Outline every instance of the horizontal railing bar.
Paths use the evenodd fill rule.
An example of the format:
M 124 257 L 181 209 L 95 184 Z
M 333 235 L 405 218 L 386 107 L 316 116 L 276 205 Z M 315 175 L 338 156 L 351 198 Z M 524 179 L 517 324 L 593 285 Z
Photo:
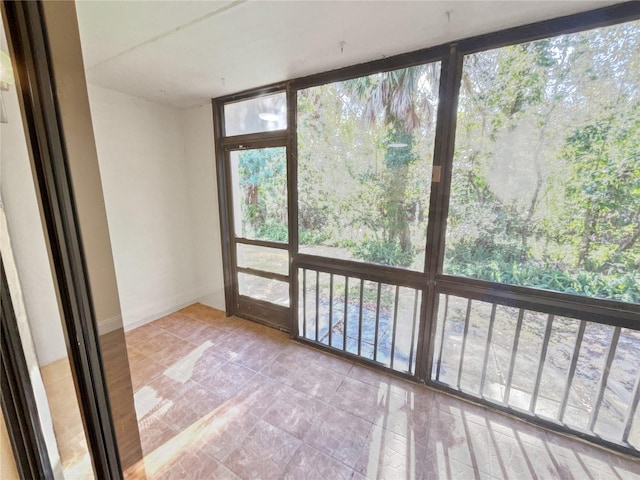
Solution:
M 288 243 L 284 243 L 269 241 L 250 239 L 242 237 L 236 237 L 234 240 L 236 244 L 243 244 L 250 245 L 259 246 L 284 250 L 290 249 Z
M 289 276 L 287 275 L 279 274 L 256 269 L 247 267 L 243 267 L 237 266 L 237 272 L 260 277 L 270 279 L 276 280 L 288 283 L 289 281 Z
M 467 278 L 446 276 L 439 276 L 436 281 L 436 292 L 458 296 L 550 314 L 586 320 L 597 323 L 633 329 L 640 330 L 640 305 L 612 301 L 531 288 L 500 284 Z
M 391 267 L 369 264 L 340 259 L 336 259 L 304 254 L 296 254 L 293 258 L 294 267 L 310 269 L 368 280 L 413 288 L 421 290 L 425 289 L 427 285 L 427 275 L 423 273 L 414 271 L 398 269 Z

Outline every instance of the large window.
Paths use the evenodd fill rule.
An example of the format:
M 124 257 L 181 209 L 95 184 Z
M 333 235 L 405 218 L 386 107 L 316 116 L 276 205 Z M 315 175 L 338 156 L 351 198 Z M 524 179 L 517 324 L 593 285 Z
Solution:
M 444 272 L 448 274 L 640 304 L 640 21 L 624 24 L 476 53 L 465 57 L 459 103 Z
M 424 267 L 426 235 L 440 69 L 439 62 L 309 88 L 298 92 L 298 212 L 300 252 L 336 258 L 343 258 L 422 271 Z
M 636 453 L 640 442 L 638 426 L 640 395 L 638 350 L 640 299 L 640 20 L 592 29 L 606 19 L 629 19 L 636 7 L 626 4 L 566 19 L 559 19 L 337 71 L 289 81 L 287 105 L 296 104 L 296 121 L 287 126 L 269 95 L 238 102 L 235 96 L 217 101 L 219 115 L 225 115 L 227 137 L 222 139 L 228 159 L 233 200 L 228 232 L 232 239 L 237 279 L 238 298 L 252 308 L 237 312 L 266 317 L 290 304 L 294 337 L 463 394 L 557 429 L 578 431 L 595 441 Z M 561 34 L 581 23 L 592 30 Z M 295 215 L 289 216 L 287 199 L 293 199 Z M 551 37 L 538 41 L 541 30 Z

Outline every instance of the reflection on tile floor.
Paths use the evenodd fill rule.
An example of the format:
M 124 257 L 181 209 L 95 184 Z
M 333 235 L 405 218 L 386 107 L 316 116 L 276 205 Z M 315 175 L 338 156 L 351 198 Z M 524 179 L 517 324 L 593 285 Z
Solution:
M 75 390 L 69 360 L 65 357 L 40 368 L 46 392 L 58 449 L 65 479 L 94 479 L 90 456 L 77 399 L 74 394 Z
M 295 343 L 284 334 L 242 319 L 226 318 L 221 312 L 196 304 L 126 334 L 138 419 L 145 459 L 127 472 L 127 479 L 248 479 L 331 479 L 354 478 L 416 479 L 489 478 L 539 479 L 640 479 L 640 462 L 520 422 L 419 385 L 409 383 Z

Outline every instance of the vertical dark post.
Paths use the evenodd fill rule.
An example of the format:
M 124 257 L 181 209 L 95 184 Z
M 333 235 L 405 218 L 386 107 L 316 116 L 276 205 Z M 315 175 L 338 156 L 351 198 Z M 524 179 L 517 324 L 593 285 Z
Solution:
M 637 408 L 640 400 L 640 375 L 636 380 L 633 392 L 627 411 L 624 422 L 624 427 L 623 431 L 622 440 L 624 443 L 628 443 L 628 441 Z
M 347 352 L 347 345 L 348 323 L 348 293 L 349 277 L 345 275 L 345 288 L 344 311 L 343 335 L 343 351 Z
M 448 213 L 457 116 L 458 95 L 462 78 L 463 55 L 459 53 L 457 44 L 451 44 L 448 53 L 442 60 L 434 153 L 426 244 L 425 269 L 428 279 L 423 296 L 418 345 L 416 376 L 428 383 L 431 382 L 431 373 L 433 369 L 434 353 L 439 296 L 435 283 L 437 275 L 441 274 L 444 262 L 446 223 Z M 437 379 L 439 379 L 440 365 L 438 365 Z
M 359 307 L 358 331 L 358 345 L 357 352 L 358 356 L 361 356 L 362 332 L 362 327 L 363 305 L 364 281 L 361 277 L 360 284 Z
M 554 319 L 553 315 L 549 314 L 547 318 L 546 326 L 540 355 L 537 370 L 536 378 L 529 408 L 530 413 L 534 413 L 538 397 L 541 379 L 542 375 L 551 332 Z
M 394 309 L 393 322 L 393 328 L 391 344 L 390 363 L 390 368 L 393 369 L 394 365 L 395 349 L 397 328 L 398 318 L 399 291 L 399 286 L 396 286 L 395 291 Z
M 442 324 L 442 328 L 440 340 L 439 350 L 437 362 L 436 381 L 440 381 L 440 373 L 441 369 L 443 352 L 445 333 L 446 324 L 448 316 L 449 295 L 447 293 L 445 296 L 445 303 L 443 319 Z
M 486 380 L 486 373 L 488 361 L 490 353 L 491 343 L 492 339 L 495 320 L 497 304 L 493 303 L 490 318 L 485 347 L 485 351 L 483 359 L 481 379 L 479 391 L 479 395 L 483 398 L 484 387 Z
M 297 266 L 294 261 L 299 249 L 298 222 L 298 199 L 297 178 L 298 168 L 297 145 L 297 90 L 293 89 L 289 83 L 286 88 L 287 110 L 287 194 L 288 220 L 288 243 L 291 310 L 291 334 L 293 338 L 299 337 L 297 316 L 299 299 L 297 293 L 299 288 L 298 279 L 296 272 Z
M 330 278 L 329 309 L 329 321 L 328 342 L 329 346 L 332 346 L 332 341 L 333 319 L 333 280 L 334 274 L 330 272 Z
M 378 282 L 377 287 L 376 311 L 375 327 L 374 348 L 374 355 L 373 360 L 377 362 L 378 350 L 378 338 L 379 334 L 380 314 L 381 292 L 381 284 L 382 283 Z
M 596 401 L 593 407 L 588 427 L 589 431 L 594 432 L 595 425 L 597 421 L 600 409 L 606 388 L 611 367 L 616 351 L 620 335 L 621 329 L 620 327 L 615 327 L 609 347 L 608 352 L 601 379 L 600 380 Z
M 572 383 L 575 373 L 577 364 L 586 326 L 586 322 L 581 320 L 578 332 L 568 374 L 558 414 L 558 420 L 562 423 L 564 416 Z
M 460 389 L 461 378 L 464 365 L 464 358 L 469 327 L 470 321 L 470 315 L 472 303 L 472 299 L 468 299 L 466 313 L 464 322 L 464 326 L 462 343 L 457 375 L 456 388 Z
M 302 297 L 303 309 L 303 338 L 307 337 L 306 327 L 307 325 L 307 319 L 306 314 L 307 316 L 306 299 L 307 295 L 306 280 L 307 272 L 306 268 L 302 268 L 303 276 L 303 293 Z
M 316 277 L 315 300 L 315 342 L 319 341 L 319 299 L 319 271 L 316 271 Z
M 415 342 L 416 323 L 418 322 L 417 313 L 418 301 L 418 297 L 419 291 L 415 289 L 414 304 L 412 319 L 412 328 L 410 348 L 409 357 L 409 369 L 410 374 L 415 372 L 413 365 Z
M 228 201 L 230 197 L 230 174 L 228 166 L 228 156 L 220 141 L 224 135 L 224 105 L 220 102 L 212 101 L 213 111 L 214 128 L 216 141 L 215 148 L 217 184 L 220 224 L 221 231 L 223 272 L 225 299 L 225 312 L 228 317 L 236 314 L 237 306 L 235 299 L 234 272 L 235 264 L 231 250 L 235 248 L 232 237 L 234 231 L 233 220 L 233 210 Z
M 523 321 L 524 310 L 520 308 L 519 312 L 514 339 L 513 349 L 511 357 L 507 380 L 503 402 L 508 405 L 509 401 L 514 371 L 515 364 L 517 356 L 521 330 Z

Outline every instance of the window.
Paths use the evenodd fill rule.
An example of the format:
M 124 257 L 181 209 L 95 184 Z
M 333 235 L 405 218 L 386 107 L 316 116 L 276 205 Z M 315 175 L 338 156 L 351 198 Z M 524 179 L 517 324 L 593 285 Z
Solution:
M 298 215 L 300 252 L 405 268 L 422 271 L 424 267 L 427 223 L 440 71 L 440 63 L 431 63 L 309 88 L 298 92 Z
M 287 129 L 286 102 L 286 95 L 283 91 L 279 93 L 257 97 L 242 101 L 225 104 L 224 108 L 225 126 L 225 132 L 226 136 L 230 136 L 271 131 Z
M 459 102 L 444 271 L 448 274 L 640 304 L 640 22 L 637 21 L 473 54 L 465 57 Z

